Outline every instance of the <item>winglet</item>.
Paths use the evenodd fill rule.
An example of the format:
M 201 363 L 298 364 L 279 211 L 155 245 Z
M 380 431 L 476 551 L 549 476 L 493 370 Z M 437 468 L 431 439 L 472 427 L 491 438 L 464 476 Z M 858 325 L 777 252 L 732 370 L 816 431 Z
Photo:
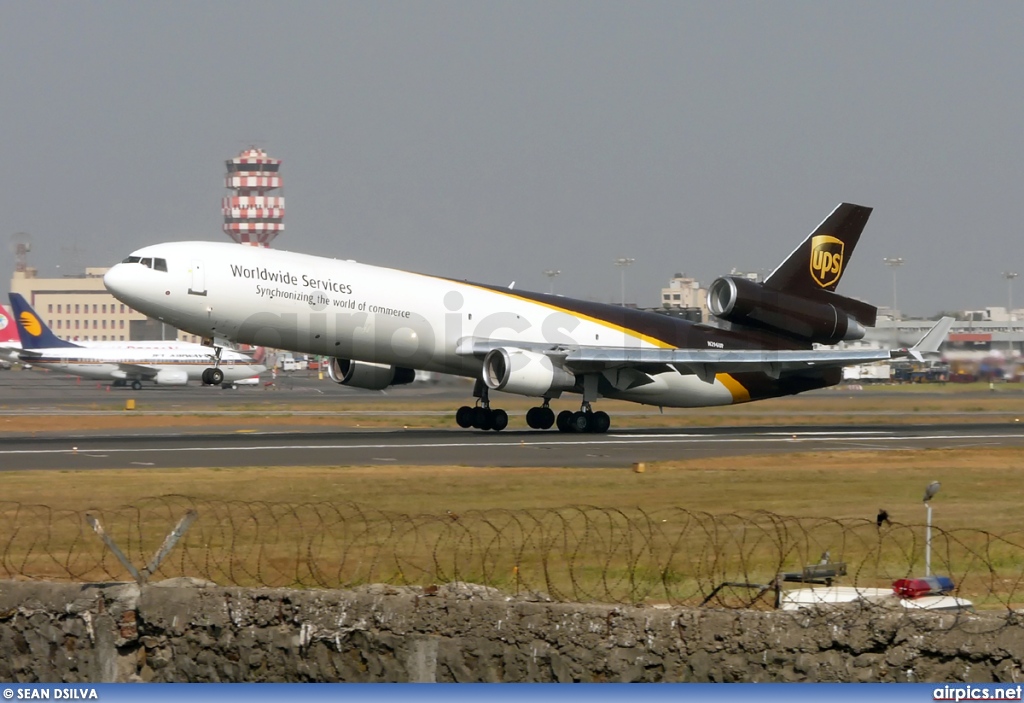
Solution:
M 946 337 L 954 320 L 952 317 L 942 317 L 914 346 L 907 350 L 908 354 L 918 361 L 923 361 L 923 354 L 938 352 L 940 346 Z

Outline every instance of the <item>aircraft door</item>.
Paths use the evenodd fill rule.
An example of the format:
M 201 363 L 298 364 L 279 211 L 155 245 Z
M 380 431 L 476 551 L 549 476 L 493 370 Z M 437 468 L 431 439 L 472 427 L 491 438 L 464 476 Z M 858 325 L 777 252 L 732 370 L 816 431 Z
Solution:
M 190 285 L 188 293 L 192 295 L 206 296 L 205 273 L 205 268 L 203 262 L 194 260 L 191 265 L 190 271 L 191 277 Z

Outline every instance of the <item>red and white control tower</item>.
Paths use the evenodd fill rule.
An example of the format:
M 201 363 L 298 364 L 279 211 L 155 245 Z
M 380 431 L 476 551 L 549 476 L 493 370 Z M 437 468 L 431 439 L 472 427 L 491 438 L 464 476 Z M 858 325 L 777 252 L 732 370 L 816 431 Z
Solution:
M 233 193 L 222 199 L 222 210 L 224 217 L 223 230 L 237 243 L 267 247 L 284 228 L 283 220 L 285 209 L 284 196 L 268 195 L 282 187 L 282 179 L 279 172 L 281 160 L 268 157 L 262 149 L 252 147 L 243 151 L 236 157 L 226 161 L 227 171 L 224 184 Z

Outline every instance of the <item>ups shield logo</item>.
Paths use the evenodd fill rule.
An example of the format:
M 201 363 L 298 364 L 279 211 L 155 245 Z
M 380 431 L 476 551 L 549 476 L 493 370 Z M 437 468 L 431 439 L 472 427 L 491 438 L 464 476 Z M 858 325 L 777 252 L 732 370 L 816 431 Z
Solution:
M 40 336 L 42 332 L 42 327 L 40 321 L 34 315 L 27 311 L 20 313 L 19 320 L 24 330 L 30 335 L 34 337 Z
M 826 288 L 835 284 L 842 275 L 844 248 L 844 241 L 828 235 L 817 235 L 812 238 L 811 244 L 810 269 L 814 282 L 822 288 Z

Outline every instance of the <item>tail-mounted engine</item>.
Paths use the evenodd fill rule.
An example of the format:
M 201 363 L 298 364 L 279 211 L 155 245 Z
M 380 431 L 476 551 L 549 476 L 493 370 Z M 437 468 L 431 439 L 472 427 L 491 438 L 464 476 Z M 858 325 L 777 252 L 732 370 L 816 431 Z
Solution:
M 815 343 L 829 344 L 860 339 L 866 334 L 864 325 L 873 326 L 876 310 L 873 306 L 824 290 L 807 297 L 767 288 L 763 284 L 743 278 L 727 276 L 715 280 L 708 289 L 707 301 L 710 312 L 717 317 L 730 322 L 773 331 Z
M 401 385 L 412 383 L 415 379 L 415 370 L 407 368 L 397 367 L 389 365 L 332 358 L 328 365 L 328 376 L 335 382 L 342 385 L 369 390 L 382 390 L 393 385 Z
M 542 397 L 573 388 L 576 383 L 575 375 L 564 368 L 555 364 L 550 357 L 544 354 L 521 349 L 496 348 L 486 354 L 483 364 L 483 380 L 489 389 L 535 397 Z

